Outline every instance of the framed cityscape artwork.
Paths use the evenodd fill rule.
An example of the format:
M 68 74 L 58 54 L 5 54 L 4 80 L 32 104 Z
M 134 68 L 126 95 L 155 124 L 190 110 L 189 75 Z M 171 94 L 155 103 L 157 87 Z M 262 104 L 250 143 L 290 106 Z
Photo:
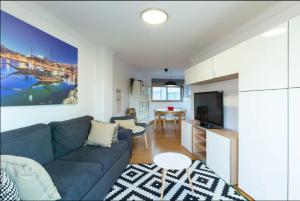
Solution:
M 76 104 L 78 101 L 77 95 L 78 73 L 78 49 L 58 39 L 3 11 L 1 11 L 1 89 L 1 106 L 14 106 L 37 105 L 62 104 Z

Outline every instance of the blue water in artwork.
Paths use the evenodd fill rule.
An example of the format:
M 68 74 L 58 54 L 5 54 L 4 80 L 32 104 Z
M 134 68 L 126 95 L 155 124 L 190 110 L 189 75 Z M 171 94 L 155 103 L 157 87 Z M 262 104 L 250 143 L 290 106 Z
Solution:
M 14 68 L 10 65 L 18 66 L 20 64 L 14 61 L 6 62 L 6 60 L 1 58 L 1 106 L 24 105 L 31 105 L 54 104 L 61 104 L 64 99 L 68 97 L 70 91 L 76 88 L 76 84 L 71 84 L 66 81 L 62 81 L 57 83 L 53 83 L 49 84 L 39 83 L 39 80 L 35 76 L 28 74 L 24 74 L 20 73 Z

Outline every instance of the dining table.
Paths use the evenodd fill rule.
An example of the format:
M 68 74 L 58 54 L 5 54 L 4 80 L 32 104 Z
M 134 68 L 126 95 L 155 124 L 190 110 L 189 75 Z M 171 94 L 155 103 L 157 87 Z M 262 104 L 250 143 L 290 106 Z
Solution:
M 161 123 L 161 116 L 167 115 L 171 115 L 177 117 L 178 119 L 178 125 L 180 131 L 181 128 L 181 123 L 182 117 L 184 117 L 186 110 L 181 108 L 175 108 L 172 110 L 170 110 L 166 108 L 162 108 L 160 109 L 156 109 L 156 114 L 158 115 L 158 119 Z

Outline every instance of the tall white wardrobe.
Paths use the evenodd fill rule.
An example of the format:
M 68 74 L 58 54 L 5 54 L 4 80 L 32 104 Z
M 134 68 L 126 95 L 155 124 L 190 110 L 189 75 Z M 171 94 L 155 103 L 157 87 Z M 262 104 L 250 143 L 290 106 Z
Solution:
M 239 183 L 239 187 L 257 200 L 273 200 L 300 199 L 300 17 L 297 17 L 277 27 L 272 31 L 257 36 L 240 44 L 236 47 L 242 56 L 238 58 L 240 70 L 239 75 Z

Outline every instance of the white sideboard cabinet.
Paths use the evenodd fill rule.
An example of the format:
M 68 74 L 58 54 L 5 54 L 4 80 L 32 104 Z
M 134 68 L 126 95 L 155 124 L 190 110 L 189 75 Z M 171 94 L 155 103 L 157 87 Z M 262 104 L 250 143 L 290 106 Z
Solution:
M 181 145 L 186 149 L 195 155 L 199 160 L 206 161 L 207 165 L 222 178 L 228 183 L 233 185 L 238 184 L 238 132 L 225 129 L 207 129 L 200 126 L 198 121 L 194 120 L 182 120 L 181 139 Z
M 238 166 L 237 162 L 238 154 L 238 138 L 236 132 L 226 131 L 225 132 L 219 129 L 209 129 L 206 133 L 206 153 L 207 161 L 206 159 L 207 166 L 215 172 L 228 183 L 233 185 L 238 184 Z
M 190 123 L 186 121 L 182 121 L 181 126 L 181 145 L 186 149 L 191 152 L 192 152 L 192 124 L 190 124 Z

